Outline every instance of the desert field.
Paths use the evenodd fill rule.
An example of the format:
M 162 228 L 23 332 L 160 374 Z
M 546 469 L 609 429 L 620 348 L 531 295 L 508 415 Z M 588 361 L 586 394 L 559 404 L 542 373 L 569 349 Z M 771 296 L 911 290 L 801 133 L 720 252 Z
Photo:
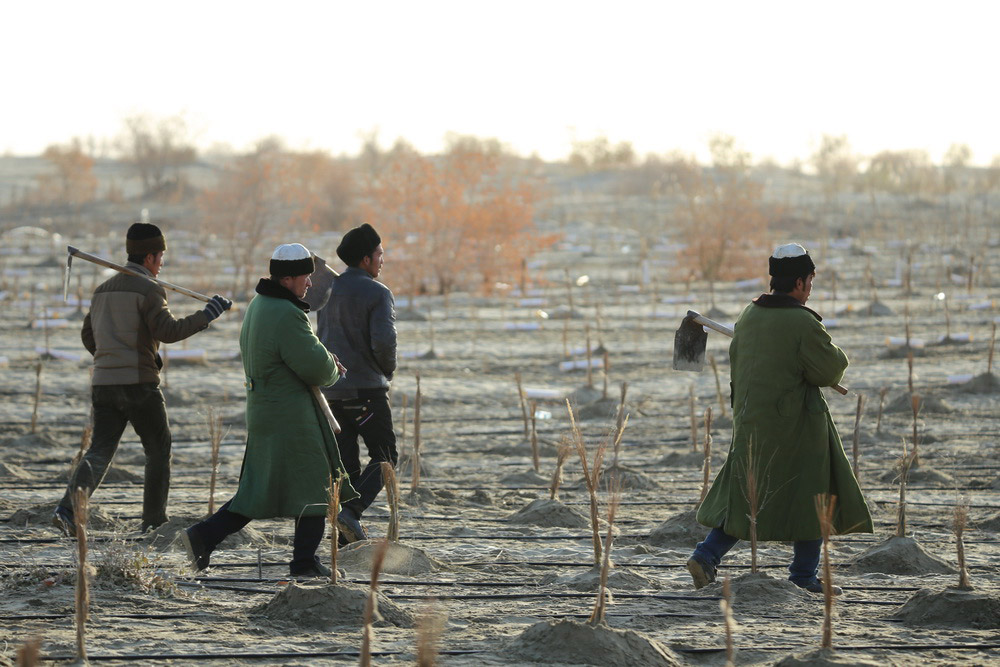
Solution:
M 704 478 L 705 410 L 712 407 L 710 473 L 717 473 L 729 446 L 727 338 L 710 331 L 707 351 L 717 364 L 698 373 L 671 370 L 673 335 L 689 308 L 730 324 L 749 300 L 765 290 L 766 255 L 761 257 L 762 279 L 715 285 L 713 305 L 707 284 L 671 279 L 679 241 L 665 232 L 587 220 L 551 222 L 559 243 L 531 259 L 532 279 L 522 292 L 516 276 L 490 296 L 458 294 L 397 300 L 400 363 L 391 396 L 401 452 L 399 539 L 390 545 L 378 581 L 380 617 L 370 631 L 375 664 L 414 664 L 420 643 L 436 646 L 438 664 L 724 665 L 727 658 L 722 576 L 730 577 L 734 664 L 984 665 L 1000 663 L 1000 383 L 989 361 L 1000 310 L 1000 231 L 995 222 L 943 225 L 934 209 L 909 212 L 892 225 L 792 225 L 773 234 L 808 246 L 819 267 L 810 307 L 822 314 L 834 340 L 851 358 L 846 396 L 824 390 L 849 456 L 857 445 L 860 480 L 875 519 L 876 533 L 833 537 L 829 544 L 835 582 L 845 590 L 832 606 L 833 653 L 820 654 L 824 597 L 798 589 L 786 580 L 791 545 L 762 542 L 753 574 L 749 544 L 741 543 L 724 562 L 719 582 L 695 592 L 684 562 L 707 531 L 693 520 Z M 168 348 L 163 386 L 174 439 L 169 522 L 149 534 L 138 533 L 144 458 L 136 435 L 128 428 L 109 474 L 91 500 L 87 560 L 91 567 L 85 643 L 89 661 L 134 664 L 184 663 L 313 665 L 356 662 L 362 647 L 364 606 L 379 540 L 340 549 L 337 562 L 347 575 L 337 583 L 289 581 L 291 520 L 255 521 L 213 554 L 211 569 L 191 574 L 176 535 L 209 511 L 212 464 L 209 419 L 219 415 L 222 425 L 216 508 L 237 486 L 245 439 L 243 372 L 237 349 L 243 299 L 235 307 L 204 332 Z M 120 262 L 109 236 L 80 236 L 4 247 L 0 313 L 0 664 L 14 664 L 17 649 L 37 636 L 44 661 L 74 661 L 78 649 L 74 612 L 78 546 L 49 523 L 90 416 L 88 360 L 78 332 L 87 304 L 63 303 L 63 247 L 68 243 Z M 574 406 L 591 468 L 601 442 L 608 444 L 598 481 L 599 514 L 607 519 L 612 478 L 621 486 L 611 543 L 604 624 L 587 625 L 600 594 L 587 487 L 576 451 L 566 456 L 555 501 L 549 496 L 560 447 L 572 441 L 566 400 Z M 176 232 L 161 279 L 212 294 L 225 277 L 222 259 L 200 255 L 195 237 Z M 897 464 L 915 434 L 920 458 L 907 477 L 905 538 L 896 536 L 901 482 Z M 960 591 L 954 515 L 959 502 L 968 502 L 968 524 L 961 539 L 971 589 Z M 69 297 L 84 296 L 108 273 L 77 259 Z M 384 538 L 390 515 L 383 493 L 365 518 L 373 536 Z M 301 239 L 319 255 L 333 256 L 336 234 Z M 627 423 L 618 449 L 611 445 L 624 382 Z M 175 316 L 202 307 L 189 297 L 167 293 Z M 418 374 L 420 396 L 419 479 L 413 479 Z M 392 243 L 387 241 L 385 282 L 392 288 Z M 537 470 L 531 444 L 531 420 L 537 433 Z M 528 402 L 519 401 L 518 376 Z

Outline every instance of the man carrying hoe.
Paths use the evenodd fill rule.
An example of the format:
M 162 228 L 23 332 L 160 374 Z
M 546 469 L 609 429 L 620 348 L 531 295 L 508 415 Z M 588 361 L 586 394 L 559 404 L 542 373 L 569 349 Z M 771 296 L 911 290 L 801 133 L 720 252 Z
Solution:
M 360 498 L 346 502 L 337 519 L 342 542 L 348 543 L 369 538 L 360 518 L 384 486 L 380 463 L 388 462 L 395 466 L 398 459 L 388 392 L 397 361 L 394 301 L 391 291 L 376 279 L 379 275 L 384 261 L 380 235 L 367 223 L 346 232 L 336 252 L 348 268 L 339 276 L 319 260 L 319 267 L 312 277 L 315 287 L 306 298 L 317 312 L 318 334 L 323 344 L 343 362 L 349 372 L 323 391 L 342 429 L 338 439 L 341 459 Z M 364 440 L 370 459 L 362 470 L 358 440 L 359 436 Z
M 823 591 L 817 574 L 822 538 L 814 497 L 819 494 L 837 496 L 832 528 L 834 533 L 873 532 L 871 517 L 820 388 L 840 383 L 849 361 L 844 353 L 831 339 L 818 314 L 805 306 L 813 285 L 816 267 L 805 249 L 796 243 L 779 246 L 769 260 L 772 292 L 759 296 L 740 313 L 730 347 L 732 383 L 733 439 L 729 455 L 699 509 L 696 519 L 712 530 L 686 563 L 697 589 L 714 581 L 722 557 L 741 539 L 750 539 L 749 473 L 753 470 L 758 492 L 756 538 L 762 541 L 794 541 L 794 556 L 789 568 L 791 582 L 814 593 Z
M 181 533 L 192 566 L 199 571 L 209 566 L 211 553 L 227 536 L 242 529 L 252 519 L 287 517 L 295 520 L 291 576 L 330 576 L 330 572 L 315 555 L 324 533 L 330 481 L 344 474 L 334 434 L 313 395 L 312 387 L 333 384 L 345 370 L 316 337 L 306 314 L 310 307 L 303 299 L 311 285 L 310 274 L 315 270 L 313 257 L 303 245 L 295 243 L 278 246 L 270 261 L 270 277 L 261 279 L 256 288 L 257 294 L 247 308 L 240 336 L 240 348 L 245 372 L 247 443 L 238 489 L 235 496 L 210 517 Z M 345 478 L 339 500 L 353 500 L 357 494 Z
M 163 396 L 158 385 L 162 362 L 158 352 L 160 342 L 173 343 L 187 338 L 204 329 L 233 303 L 216 294 L 202 310 L 181 319 L 175 319 L 168 308 L 164 288 L 152 280 L 120 273 L 106 280 L 95 290 L 90 311 L 84 319 L 81 335 L 84 346 L 94 357 L 92 396 L 94 425 L 91 445 L 71 476 L 66 492 L 55 508 L 53 522 L 65 535 L 76 536 L 72 495 L 82 487 L 90 496 L 103 480 L 127 424 L 131 423 L 142 444 L 146 458 L 141 528 L 143 532 L 167 522 L 166 509 L 170 478 L 171 438 Z M 159 228 L 149 223 L 134 223 L 126 233 L 127 268 L 153 278 L 162 268 L 166 242 Z

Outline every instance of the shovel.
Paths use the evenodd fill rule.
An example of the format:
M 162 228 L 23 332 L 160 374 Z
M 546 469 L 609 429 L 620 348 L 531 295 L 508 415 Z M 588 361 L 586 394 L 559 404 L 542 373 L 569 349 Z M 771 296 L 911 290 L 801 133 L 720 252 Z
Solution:
M 673 370 L 701 371 L 704 365 L 707 340 L 707 334 L 705 327 L 712 329 L 731 338 L 735 335 L 733 329 L 705 317 L 694 311 L 689 310 L 675 334 L 674 343 Z M 836 383 L 832 388 L 841 394 L 846 395 L 849 391 L 844 387 Z

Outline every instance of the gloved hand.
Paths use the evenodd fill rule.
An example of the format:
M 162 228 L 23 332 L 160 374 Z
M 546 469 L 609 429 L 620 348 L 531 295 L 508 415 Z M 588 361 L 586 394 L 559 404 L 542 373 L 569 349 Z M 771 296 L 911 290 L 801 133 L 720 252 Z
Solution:
M 214 295 L 210 301 L 208 302 L 203 311 L 208 318 L 209 323 L 210 322 L 219 317 L 223 311 L 229 310 L 232 305 L 232 301 L 219 295 Z

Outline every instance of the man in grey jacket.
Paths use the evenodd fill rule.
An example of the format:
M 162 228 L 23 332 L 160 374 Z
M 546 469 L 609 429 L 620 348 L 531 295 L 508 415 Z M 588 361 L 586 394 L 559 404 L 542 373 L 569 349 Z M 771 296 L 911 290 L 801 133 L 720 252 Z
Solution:
M 317 270 L 312 276 L 313 287 L 304 298 L 317 314 L 318 337 L 348 371 L 337 382 L 323 391 L 342 429 L 337 438 L 342 463 L 360 497 L 344 504 L 337 519 L 342 541 L 348 543 L 368 538 L 360 519 L 384 486 L 380 463 L 388 462 L 395 466 L 398 458 L 388 394 L 391 379 L 396 368 L 396 339 L 394 301 L 391 291 L 377 279 L 383 263 L 383 249 L 379 235 L 368 223 L 347 231 L 336 251 L 348 268 L 339 276 L 317 257 Z M 362 470 L 358 437 L 363 439 L 370 458 Z

